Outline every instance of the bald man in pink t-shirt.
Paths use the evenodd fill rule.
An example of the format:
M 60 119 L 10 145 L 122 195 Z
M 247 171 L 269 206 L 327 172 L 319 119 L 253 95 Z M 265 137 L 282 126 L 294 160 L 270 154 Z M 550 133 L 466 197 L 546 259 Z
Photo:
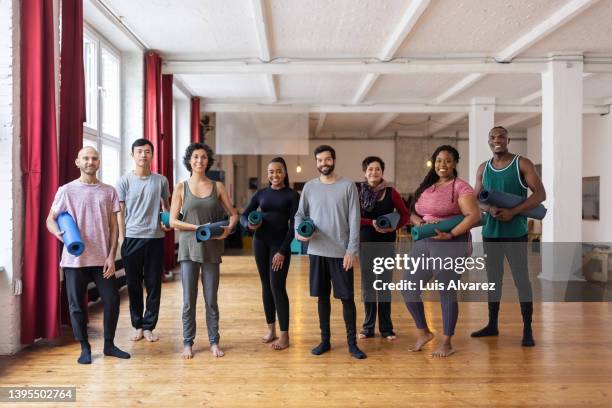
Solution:
M 64 245 L 60 266 L 64 269 L 71 323 L 75 337 L 81 344 L 81 354 L 77 361 L 81 364 L 91 364 L 91 348 L 88 341 L 86 316 L 84 298 L 88 283 L 94 280 L 104 306 L 104 355 L 125 359 L 130 358 L 129 354 L 114 346 L 114 339 L 119 313 L 119 297 L 115 274 L 115 261 L 118 233 L 117 214 L 120 209 L 117 193 L 113 187 L 99 181 L 96 176 L 100 163 L 98 152 L 92 147 L 83 147 L 74 163 L 80 170 L 81 174 L 79 178 L 60 187 L 57 192 L 47 219 L 47 229 L 63 243 L 63 233 L 57 223 L 57 216 L 66 212 L 75 220 L 85 247 L 81 256 L 72 256 Z

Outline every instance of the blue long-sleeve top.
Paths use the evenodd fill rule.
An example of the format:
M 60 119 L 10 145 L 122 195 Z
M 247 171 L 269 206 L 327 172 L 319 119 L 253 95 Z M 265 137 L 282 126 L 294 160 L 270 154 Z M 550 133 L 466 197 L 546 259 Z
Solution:
M 248 217 L 250 213 L 259 209 L 263 215 L 263 221 L 261 227 L 255 231 L 255 239 L 261 239 L 268 243 L 278 245 L 280 242 L 279 252 L 284 255 L 288 254 L 290 250 L 290 245 L 294 237 L 294 220 L 295 214 L 298 208 L 300 198 L 298 193 L 288 187 L 276 190 L 270 187 L 266 187 L 257 191 L 252 197 L 241 217 L 241 224 L 246 226 L 248 222 Z

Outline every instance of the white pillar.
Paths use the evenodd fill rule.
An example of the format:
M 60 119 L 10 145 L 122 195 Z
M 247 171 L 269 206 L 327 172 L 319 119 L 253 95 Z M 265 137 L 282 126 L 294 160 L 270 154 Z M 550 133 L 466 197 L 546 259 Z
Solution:
M 543 221 L 543 270 L 540 278 L 555 280 L 567 280 L 573 272 L 579 270 L 581 263 L 582 217 L 582 120 L 583 98 L 583 64 L 581 60 L 569 62 L 554 60 L 548 63 L 548 70 L 542 74 L 542 171 L 543 181 L 547 194 L 547 199 L 544 203 L 548 210 L 547 216 Z
M 472 186 L 475 186 L 476 180 L 476 176 L 479 165 L 490 158 L 492 154 L 488 145 L 488 134 L 492 127 L 494 127 L 495 98 L 481 97 L 472 99 L 472 104 L 469 116 L 469 181 Z M 472 229 L 472 239 L 477 242 L 482 242 L 481 227 Z

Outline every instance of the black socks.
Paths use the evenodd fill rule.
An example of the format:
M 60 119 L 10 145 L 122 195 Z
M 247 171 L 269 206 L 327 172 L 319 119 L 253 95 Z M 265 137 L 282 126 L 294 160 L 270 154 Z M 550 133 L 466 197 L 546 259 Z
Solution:
M 81 354 L 77 361 L 78 361 L 79 364 L 91 364 L 91 348 L 89 343 L 85 340 L 86 341 L 81 341 Z
M 348 349 L 351 356 L 357 359 L 363 359 L 367 358 L 367 356 L 364 352 L 360 350 L 354 341 L 352 342 L 349 341 L 348 345 Z
M 523 336 L 521 346 L 526 347 L 531 347 L 535 346 L 535 342 L 533 338 L 532 329 L 531 327 L 533 310 L 533 302 L 521 302 L 520 304 L 524 327 L 523 330 Z
M 499 334 L 498 327 L 498 318 L 500 305 L 499 302 L 489 302 L 488 305 L 489 317 L 489 321 L 487 325 L 483 328 L 475 332 L 471 333 L 471 337 L 479 337 L 496 336 Z
M 104 354 L 105 356 L 109 356 L 116 357 L 122 359 L 128 359 L 131 357 L 130 354 L 121 350 L 115 346 L 112 340 L 105 340 L 104 347 Z
M 330 350 L 331 349 L 331 345 L 329 339 L 325 340 L 321 340 L 323 341 L 317 346 L 310 351 L 314 355 L 320 355 Z

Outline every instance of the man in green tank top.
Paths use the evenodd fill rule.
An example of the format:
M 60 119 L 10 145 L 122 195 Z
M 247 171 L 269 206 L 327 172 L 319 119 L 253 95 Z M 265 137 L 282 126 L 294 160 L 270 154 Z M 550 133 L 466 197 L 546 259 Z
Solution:
M 545 190 L 532 162 L 528 159 L 508 151 L 509 138 L 507 129 L 498 125 L 490 130 L 488 137 L 488 144 L 494 156 L 479 166 L 476 178 L 475 194 L 477 195 L 484 189 L 508 193 L 524 197 L 525 201 L 513 208 L 499 208 L 488 206 L 481 206 L 487 212 L 486 222 L 482 229 L 483 242 L 486 258 L 488 282 L 495 283 L 495 290 L 490 292 L 488 300 L 489 322 L 484 328 L 472 333 L 471 337 L 498 336 L 498 319 L 504 268 L 504 258 L 508 259 L 514 282 L 518 291 L 524 327 L 523 331 L 522 346 L 530 347 L 535 345 L 531 327 L 533 308 L 532 291 L 528 273 L 527 228 L 527 218 L 520 214 L 537 206 L 546 199 Z M 528 197 L 528 189 L 533 193 Z

